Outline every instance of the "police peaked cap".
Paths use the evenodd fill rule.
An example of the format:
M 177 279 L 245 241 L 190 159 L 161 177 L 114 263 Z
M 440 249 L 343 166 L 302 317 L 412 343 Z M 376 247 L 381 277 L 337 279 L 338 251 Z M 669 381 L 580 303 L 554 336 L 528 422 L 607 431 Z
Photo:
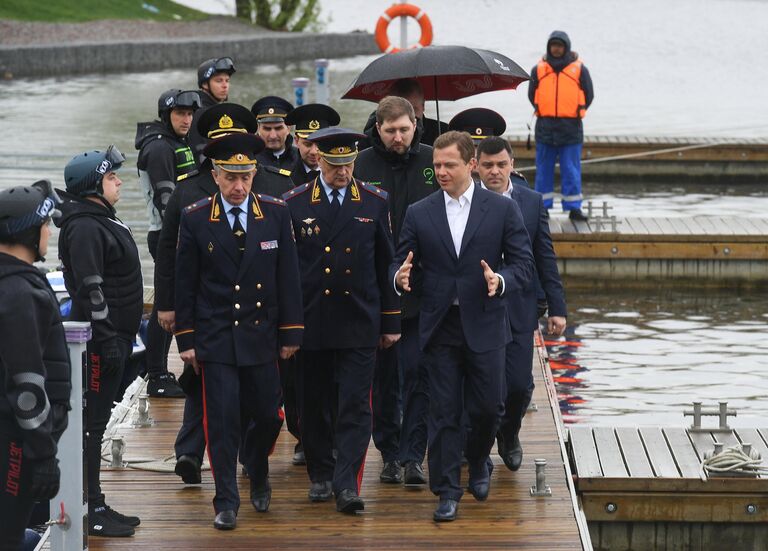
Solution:
M 468 132 L 474 140 L 481 140 L 491 136 L 501 136 L 506 129 L 506 123 L 503 117 L 495 111 L 484 108 L 470 108 L 455 115 L 451 120 L 449 124 L 449 130 Z
M 302 138 L 306 138 L 311 134 L 322 129 L 340 124 L 340 116 L 337 111 L 327 105 L 314 103 L 316 104 L 308 104 L 297 107 L 291 111 L 285 119 L 285 123 L 290 126 L 295 126 L 295 134 Z
M 256 101 L 252 106 L 251 111 L 256 118 L 258 122 L 283 122 L 287 116 L 294 108 L 292 104 L 283 98 L 275 96 L 265 96 Z
M 255 169 L 257 163 L 256 156 L 264 149 L 265 145 L 262 139 L 256 135 L 245 133 L 232 133 L 209 142 L 203 150 L 203 154 L 211 160 L 213 164 L 228 172 L 248 172 Z
M 211 139 L 217 138 L 230 133 L 256 133 L 257 125 L 256 119 L 248 109 L 240 105 L 232 103 L 219 103 L 205 109 L 198 120 L 196 129 L 201 136 Z
M 356 159 L 358 151 L 357 146 L 357 142 L 365 138 L 365 135 L 350 129 L 335 127 L 329 127 L 313 133 L 306 139 L 318 145 L 319 153 L 329 164 L 336 165 L 342 165 L 351 163 Z

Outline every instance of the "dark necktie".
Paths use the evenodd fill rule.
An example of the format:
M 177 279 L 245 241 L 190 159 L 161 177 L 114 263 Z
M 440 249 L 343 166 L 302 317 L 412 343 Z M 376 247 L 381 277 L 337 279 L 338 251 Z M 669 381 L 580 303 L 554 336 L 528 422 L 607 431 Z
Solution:
M 234 221 L 232 229 L 241 257 L 244 252 L 246 241 L 246 233 L 242 226 L 240 222 L 239 216 L 243 211 L 238 207 L 234 207 L 230 209 L 230 213 L 234 216 Z
M 330 207 L 331 217 L 332 221 L 335 221 L 341 206 L 340 195 L 338 189 L 333 189 L 331 192 L 330 203 Z

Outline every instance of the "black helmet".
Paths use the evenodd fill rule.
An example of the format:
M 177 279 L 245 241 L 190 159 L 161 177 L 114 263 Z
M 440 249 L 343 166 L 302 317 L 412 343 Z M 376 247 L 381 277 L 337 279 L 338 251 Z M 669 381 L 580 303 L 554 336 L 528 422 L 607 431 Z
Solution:
M 235 71 L 235 67 L 232 58 L 228 57 L 224 57 L 220 58 L 214 58 L 204 61 L 198 68 L 197 74 L 198 76 L 198 87 L 202 89 L 202 85 L 208 81 L 215 73 L 221 72 L 225 72 L 231 76 Z
M 56 217 L 60 214 L 56 208 L 61 202 L 49 180 L 40 180 L 29 186 L 16 186 L 0 192 L 0 242 L 26 245 L 33 250 L 38 261 L 44 260 L 39 253 L 40 227 L 51 218 Z
M 124 156 L 114 145 L 110 145 L 106 151 L 93 151 L 81 153 L 70 160 L 65 167 L 64 173 L 65 183 L 67 191 L 75 195 L 84 196 L 93 195 L 100 196 L 103 191 L 101 185 L 103 177 L 107 173 L 118 170 L 125 160 Z
M 201 99 L 198 91 L 183 91 L 179 89 L 171 89 L 162 93 L 158 100 L 158 115 L 161 119 L 165 120 L 170 112 L 176 108 L 180 108 L 196 110 L 201 107 Z

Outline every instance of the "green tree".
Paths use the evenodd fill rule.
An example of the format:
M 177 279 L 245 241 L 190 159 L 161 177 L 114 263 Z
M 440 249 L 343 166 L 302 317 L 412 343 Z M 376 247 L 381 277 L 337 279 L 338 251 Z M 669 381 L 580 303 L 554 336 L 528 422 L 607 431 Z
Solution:
M 317 0 L 236 0 L 236 13 L 237 17 L 245 19 L 272 30 L 299 32 L 306 30 L 312 24 L 318 22 L 320 8 Z

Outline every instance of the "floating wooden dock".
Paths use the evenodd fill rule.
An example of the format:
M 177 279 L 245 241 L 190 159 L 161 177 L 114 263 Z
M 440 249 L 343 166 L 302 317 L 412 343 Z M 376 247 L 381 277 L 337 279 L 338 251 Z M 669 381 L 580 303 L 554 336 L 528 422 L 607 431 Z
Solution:
M 768 459 L 768 429 L 736 429 L 725 432 L 690 431 L 683 428 L 570 426 L 569 431 L 569 448 L 576 477 L 576 484 L 589 524 L 594 550 L 726 549 L 731 551 L 768 548 L 768 474 L 755 478 L 702 478 L 701 462 L 717 441 L 727 446 L 748 443 L 764 457 Z
M 582 153 L 582 170 L 584 179 L 594 181 L 623 179 L 631 181 L 699 181 L 736 183 L 741 182 L 765 182 L 768 171 L 768 138 L 664 137 L 624 136 L 586 136 L 584 141 Z M 532 138 L 532 148 L 527 150 L 527 136 L 507 136 L 513 148 L 516 165 L 531 180 L 535 170 L 535 145 Z
M 550 227 L 561 274 L 570 276 L 606 279 L 662 279 L 681 278 L 719 280 L 768 281 L 768 219 L 737 217 L 723 217 L 703 216 L 679 218 L 639 217 L 613 218 L 594 213 L 588 222 L 573 222 L 561 216 L 550 217 Z
M 313 549 L 546 549 L 590 549 L 586 524 L 574 508 L 576 500 L 558 428 L 559 414 L 552 381 L 540 348 L 533 362 L 536 385 L 534 400 L 538 408 L 525 417 L 521 437 L 525 452 L 524 464 L 516 474 L 507 470 L 493 451 L 494 469 L 489 501 L 477 502 L 467 493 L 460 503 L 458 519 L 451 523 L 434 523 L 431 516 L 438 499 L 427 490 L 411 490 L 399 485 L 380 484 L 378 478 L 382 463 L 378 452 L 371 444 L 361 492 L 366 504 L 364 513 L 353 517 L 336 513 L 334 503 L 311 504 L 307 499 L 308 479 L 305 468 L 291 465 L 294 440 L 284 429 L 271 459 L 272 503 L 268 514 L 257 514 L 248 502 L 248 480 L 240 478 L 239 485 L 243 499 L 236 531 L 220 532 L 212 528 L 214 487 L 209 471 L 204 471 L 202 485 L 186 487 L 172 472 L 172 460 L 174 439 L 181 420 L 183 401 L 176 399 L 152 399 L 150 413 L 155 423 L 149 428 L 118 428 L 126 443 L 125 460 L 155 458 L 165 473 L 136 468 L 112 469 L 105 466 L 101 481 L 109 503 L 121 512 L 141 515 L 142 522 L 134 537 L 122 539 L 90 538 L 90 550 L 134 549 Z M 534 457 L 547 459 L 547 482 L 553 493 L 547 497 L 532 497 L 529 490 L 535 481 Z M 171 370 L 178 371 L 181 365 L 174 360 Z

